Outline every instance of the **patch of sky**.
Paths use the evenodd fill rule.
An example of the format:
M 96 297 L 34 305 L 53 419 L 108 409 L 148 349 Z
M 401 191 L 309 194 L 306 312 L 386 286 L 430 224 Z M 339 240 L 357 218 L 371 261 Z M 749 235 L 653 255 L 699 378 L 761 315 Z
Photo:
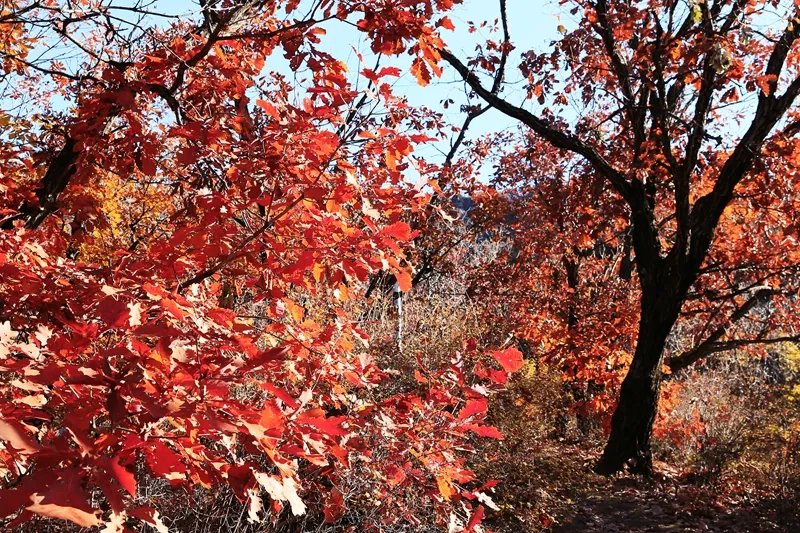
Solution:
M 556 28 L 562 23 L 559 17 L 560 8 L 555 1 L 509 0 L 508 5 L 509 26 L 516 48 L 509 62 L 503 96 L 522 102 L 521 77 L 515 66 L 522 52 L 532 49 L 544 50 L 558 35 Z M 460 105 L 467 103 L 464 83 L 449 69 L 429 86 L 422 88 L 409 72 L 411 56 L 381 58 L 381 66 L 398 66 L 403 74 L 392 82 L 394 92 L 407 98 L 411 106 L 423 106 L 442 113 L 446 122 L 460 126 L 464 116 Z M 107 13 L 126 36 L 135 41 L 149 28 L 163 28 L 178 19 L 200 21 L 202 17 L 199 2 L 187 0 L 109 0 L 103 3 Z M 40 40 L 28 55 L 31 62 L 49 69 L 54 63 L 65 72 L 79 74 L 86 62 L 92 62 L 92 50 L 85 46 L 86 33 L 92 26 L 92 21 L 84 23 L 70 23 L 67 37 L 61 36 L 46 24 L 36 25 L 31 29 Z M 464 58 L 470 57 L 489 38 L 500 40 L 500 35 L 491 31 L 499 16 L 499 2 L 495 0 L 467 0 L 448 15 L 456 26 L 455 31 L 441 30 L 449 48 Z M 363 89 L 367 81 L 358 74 L 366 67 L 372 67 L 378 59 L 370 49 L 368 39 L 353 26 L 355 19 L 347 22 L 333 20 L 322 23 L 326 32 L 319 47 L 347 64 L 355 88 Z M 0 103 L 4 112 L 31 116 L 42 110 L 45 102 L 16 97 L 18 78 L 9 75 L 0 91 Z M 473 138 L 489 132 L 516 126 L 514 122 L 499 113 L 490 111 L 472 123 L 469 137 Z M 309 82 L 302 71 L 294 73 L 279 49 L 268 60 L 264 70 L 278 73 L 296 81 L 301 87 Z M 441 162 L 449 146 L 450 138 L 419 148 L 416 155 Z M 66 114 L 74 103 L 69 93 L 54 93 L 48 97 L 47 108 Z M 313 0 L 304 0 L 291 17 L 300 18 L 311 10 Z M 114 58 L 100 55 L 100 59 L 126 60 L 127 50 L 119 49 L 113 51 Z M 471 34 L 468 30 L 471 21 L 477 30 Z M 445 110 L 444 101 L 454 101 Z M 64 3 L 65 14 L 69 15 L 68 5 Z

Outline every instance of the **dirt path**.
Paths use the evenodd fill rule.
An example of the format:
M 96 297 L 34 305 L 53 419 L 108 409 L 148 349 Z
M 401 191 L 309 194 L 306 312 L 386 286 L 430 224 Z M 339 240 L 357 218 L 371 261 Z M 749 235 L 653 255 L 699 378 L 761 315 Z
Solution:
M 751 504 L 727 505 L 720 504 L 711 493 L 692 490 L 684 497 L 667 494 L 659 487 L 624 486 L 624 483 L 615 483 L 600 494 L 591 494 L 576 504 L 573 515 L 567 518 L 560 524 L 552 527 L 551 531 L 561 533 L 581 531 L 624 532 L 696 532 L 711 531 L 715 532 L 798 531 L 800 527 L 794 515 L 794 525 L 789 513 L 797 511 L 783 508 L 779 502 L 755 502 Z
M 496 531 L 512 533 L 550 531 L 555 533 L 584 532 L 620 533 L 625 532 L 789 532 L 800 531 L 800 512 L 795 503 L 760 498 L 756 493 L 731 494 L 730 487 L 723 494 L 714 486 L 689 483 L 674 476 L 663 475 L 647 480 L 626 476 L 604 478 L 591 473 L 592 457 L 576 446 L 556 443 L 540 444 L 538 448 L 518 457 L 529 457 L 528 461 L 496 469 L 495 477 L 501 482 L 495 500 L 502 510 L 492 516 L 487 526 Z M 509 450 L 512 456 L 520 450 Z

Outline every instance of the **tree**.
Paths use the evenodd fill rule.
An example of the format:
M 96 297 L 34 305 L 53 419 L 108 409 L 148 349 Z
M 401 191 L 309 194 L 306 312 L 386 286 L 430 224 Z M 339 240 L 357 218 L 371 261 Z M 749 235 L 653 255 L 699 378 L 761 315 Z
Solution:
M 154 477 L 180 488 L 227 486 L 247 506 L 249 518 L 289 522 L 313 505 L 326 523 L 340 520 L 347 505 L 336 484 L 354 467 L 367 465 L 380 522 L 415 521 L 404 498 L 426 493 L 438 518 L 478 525 L 486 498 L 458 452 L 469 448 L 470 435 L 499 437 L 497 430 L 484 424 L 487 394 L 522 363 L 516 350 L 457 354 L 449 368 L 421 373 L 419 390 L 382 395 L 379 385 L 387 376 L 369 355 L 367 338 L 348 314 L 370 274 L 388 268 L 399 281 L 412 277 L 403 249 L 415 236 L 405 219 L 426 206 L 429 194 L 404 184 L 403 176 L 415 147 L 429 139 L 421 132 L 438 118 L 408 105 L 390 91 L 397 68 L 364 68 L 355 75 L 367 88 L 358 90 L 344 63 L 318 47 L 326 23 L 346 24 L 365 34 L 376 54 L 391 55 L 411 51 L 419 75 L 436 68 L 434 48 L 440 46 L 434 14 L 452 7 L 451 0 L 274 2 L 258 0 L 200 2 L 197 20 L 155 13 L 143 2 L 32 2 L 4 2 L 0 16 L 4 92 L 0 152 L 2 207 L 0 241 L 0 515 L 12 529 L 36 515 L 121 531 L 134 517 L 161 528 L 159 509 L 137 499 L 139 485 Z M 296 79 L 271 67 L 280 50 Z
M 602 202 L 588 206 L 579 195 L 589 240 L 568 253 L 574 258 L 584 253 L 596 260 L 595 245 L 622 252 L 615 257 L 633 257 L 639 289 L 638 316 L 631 364 L 621 385 L 608 443 L 595 470 L 608 475 L 630 465 L 633 472 L 651 471 L 650 439 L 663 373 L 664 347 L 683 310 L 684 317 L 703 305 L 723 316 L 709 314 L 705 335 L 696 346 L 670 358 L 668 365 L 674 372 L 724 348 L 796 338 L 789 322 L 770 317 L 753 336 L 737 339 L 729 328 L 775 294 L 789 294 L 792 282 L 784 274 L 797 268 L 793 231 L 780 225 L 793 225 L 798 158 L 798 40 L 800 16 L 796 2 L 724 1 L 617 2 L 604 0 L 574 1 L 568 12 L 577 17 L 574 29 L 561 28 L 564 32 L 548 54 L 524 53 L 520 69 L 527 82 L 528 98 L 539 100 L 539 113 L 513 103 L 482 82 L 478 73 L 502 63 L 514 45 L 508 32 L 505 0 L 500 1 L 503 40 L 488 43 L 479 55 L 466 63 L 445 47 L 438 52 L 474 93 L 489 105 L 531 129 L 516 156 L 533 161 L 543 142 L 555 149 L 561 166 L 569 166 L 571 175 L 538 190 L 554 201 L 574 202 L 571 197 L 594 187 L 575 183 L 580 180 L 603 185 L 595 194 Z M 578 118 L 564 111 L 569 104 L 582 104 L 587 110 Z M 733 231 L 744 226 L 751 229 L 746 233 Z M 619 271 L 620 278 L 627 278 L 626 268 Z

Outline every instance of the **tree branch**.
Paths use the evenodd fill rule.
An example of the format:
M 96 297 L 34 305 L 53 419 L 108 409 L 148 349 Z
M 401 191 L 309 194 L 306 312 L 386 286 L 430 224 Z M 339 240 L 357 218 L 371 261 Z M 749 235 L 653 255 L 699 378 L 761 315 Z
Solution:
M 704 260 L 713 239 L 713 235 L 723 211 L 730 201 L 736 186 L 750 169 L 754 160 L 759 154 L 764 141 L 771 131 L 792 105 L 800 92 L 800 77 L 794 80 L 780 97 L 776 95 L 777 83 L 783 69 L 789 50 L 799 35 L 800 25 L 789 24 L 772 51 L 764 75 L 776 77 L 769 82 L 769 94 L 761 92 L 753 120 L 750 126 L 724 164 L 711 192 L 698 199 L 692 208 L 690 218 L 691 230 L 691 241 L 689 245 L 688 261 L 683 265 L 685 274 L 697 271 Z M 685 283 L 693 282 L 692 276 L 687 275 Z
M 586 159 L 599 174 L 608 180 L 616 191 L 631 205 L 638 205 L 638 199 L 633 189 L 622 173 L 613 167 L 591 146 L 573 135 L 551 126 L 547 122 L 524 109 L 514 105 L 494 94 L 483 86 L 475 75 L 462 62 L 446 49 L 440 49 L 439 53 L 450 65 L 454 67 L 465 82 L 482 98 L 492 107 L 512 118 L 519 120 L 555 147 L 569 151 Z
M 737 322 L 747 315 L 750 311 L 758 305 L 765 303 L 774 294 L 773 290 L 767 287 L 762 287 L 756 291 L 740 306 L 733 312 L 726 322 L 721 325 L 716 329 L 702 342 L 694 348 L 677 356 L 670 359 L 668 365 L 673 372 L 680 370 L 687 367 L 708 355 L 729 349 L 730 348 L 724 347 L 734 340 L 723 343 L 718 342 L 726 333 L 729 327 Z
M 690 197 L 690 180 L 697 164 L 700 149 L 704 140 L 706 120 L 712 105 L 716 79 L 715 60 L 715 48 L 713 24 L 707 1 L 701 5 L 703 31 L 705 35 L 705 51 L 699 90 L 692 121 L 692 128 L 687 141 L 684 160 L 673 177 L 674 183 L 675 208 L 677 224 L 677 230 L 676 241 L 674 246 L 680 255 L 684 256 L 689 235 Z
M 265 0 L 247 0 L 219 14 L 215 12 L 213 18 L 216 26 L 212 28 L 208 27 L 208 17 L 194 31 L 186 35 L 192 36 L 196 33 L 207 36 L 207 40 L 203 47 L 189 59 L 179 64 L 173 82 L 168 86 L 154 83 L 147 86 L 148 90 L 164 99 L 175 115 L 178 123 L 182 122 L 182 111 L 175 95 L 184 83 L 187 71 L 201 61 L 211 50 L 218 41 L 244 38 L 263 39 L 276 37 L 282 33 L 317 23 L 314 19 L 300 21 L 271 31 L 260 33 L 223 35 L 223 32 L 235 32 L 245 23 L 251 20 L 256 10 L 265 4 Z M 75 173 L 81 152 L 76 148 L 80 141 L 68 134 L 61 149 L 51 162 L 37 190 L 38 205 L 26 204 L 20 208 L 20 214 L 7 220 L 3 225 L 3 229 L 9 229 L 13 221 L 22 218 L 26 223 L 26 228 L 33 229 L 39 226 L 49 214 L 55 211 L 58 198 L 64 190 Z M 112 109 L 102 122 L 99 131 L 103 130 L 120 111 Z M 128 64 L 109 61 L 111 65 L 123 70 Z M 66 76 L 76 80 L 84 79 L 80 76 Z M 54 71 L 54 75 L 65 76 Z

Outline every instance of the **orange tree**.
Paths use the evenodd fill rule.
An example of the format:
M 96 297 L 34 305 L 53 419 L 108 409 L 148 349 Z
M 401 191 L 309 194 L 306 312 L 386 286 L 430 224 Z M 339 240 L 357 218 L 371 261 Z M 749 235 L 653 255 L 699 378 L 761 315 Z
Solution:
M 516 350 L 494 352 L 494 370 L 484 361 L 473 378 L 477 354 L 457 354 L 449 368 L 427 374 L 418 394 L 379 394 L 383 374 L 370 357 L 364 333 L 354 326 L 343 303 L 359 293 L 369 273 L 388 268 L 406 289 L 412 277 L 402 247 L 415 236 L 404 219 L 424 208 L 429 195 L 404 183 L 412 151 L 438 119 L 395 98 L 387 81 L 398 74 L 395 68 L 363 69 L 367 90 L 357 90 L 344 63 L 319 47 L 325 23 L 349 24 L 364 33 L 376 54 L 412 53 L 417 74 L 436 69 L 437 26 L 450 24 L 433 14 L 451 8 L 452 0 L 278 2 L 262 0 L 201 1 L 195 20 L 154 13 L 143 3 L 31 1 L 4 2 L 0 16 L 4 92 L 0 146 L 0 470 L 0 514 L 11 528 L 37 515 L 121 531 L 134 517 L 161 527 L 158 509 L 137 497 L 139 485 L 150 476 L 179 487 L 227 485 L 248 506 L 250 519 L 302 514 L 311 503 L 328 523 L 342 518 L 346 504 L 337 483 L 355 464 L 368 467 L 377 485 L 373 494 L 381 523 L 417 520 L 402 494 L 426 494 L 442 520 L 478 525 L 485 500 L 460 456 L 470 434 L 499 436 L 483 423 L 487 393 L 522 363 Z M 270 66 L 280 53 L 296 75 L 294 80 Z M 320 298 L 329 305 L 309 309 Z
M 508 30 L 506 0 L 499 0 L 502 37 L 481 47 L 479 55 L 464 61 L 445 46 L 437 50 L 477 98 L 528 128 L 500 166 L 499 179 L 517 193 L 514 200 L 528 220 L 517 227 L 523 251 L 514 264 L 530 282 L 527 288 L 545 292 L 542 309 L 533 319 L 533 333 L 548 344 L 560 327 L 575 333 L 559 347 L 580 357 L 578 366 L 597 376 L 629 364 L 611 422 L 610 437 L 596 471 L 609 474 L 629 466 L 638 473 L 651 471 L 650 440 L 664 369 L 664 354 L 669 351 L 668 367 L 674 372 L 723 349 L 795 339 L 793 305 L 797 261 L 795 219 L 800 114 L 796 103 L 800 90 L 800 12 L 797 2 L 730 0 L 671 2 L 584 0 L 562 3 L 575 24 L 560 27 L 561 36 L 547 53 L 524 52 L 519 66 L 527 87 L 527 104 L 519 105 L 502 96 L 502 85 L 481 79 L 504 64 L 514 44 Z M 680 329 L 683 346 L 667 340 Z M 548 317 L 547 307 L 558 308 Z

